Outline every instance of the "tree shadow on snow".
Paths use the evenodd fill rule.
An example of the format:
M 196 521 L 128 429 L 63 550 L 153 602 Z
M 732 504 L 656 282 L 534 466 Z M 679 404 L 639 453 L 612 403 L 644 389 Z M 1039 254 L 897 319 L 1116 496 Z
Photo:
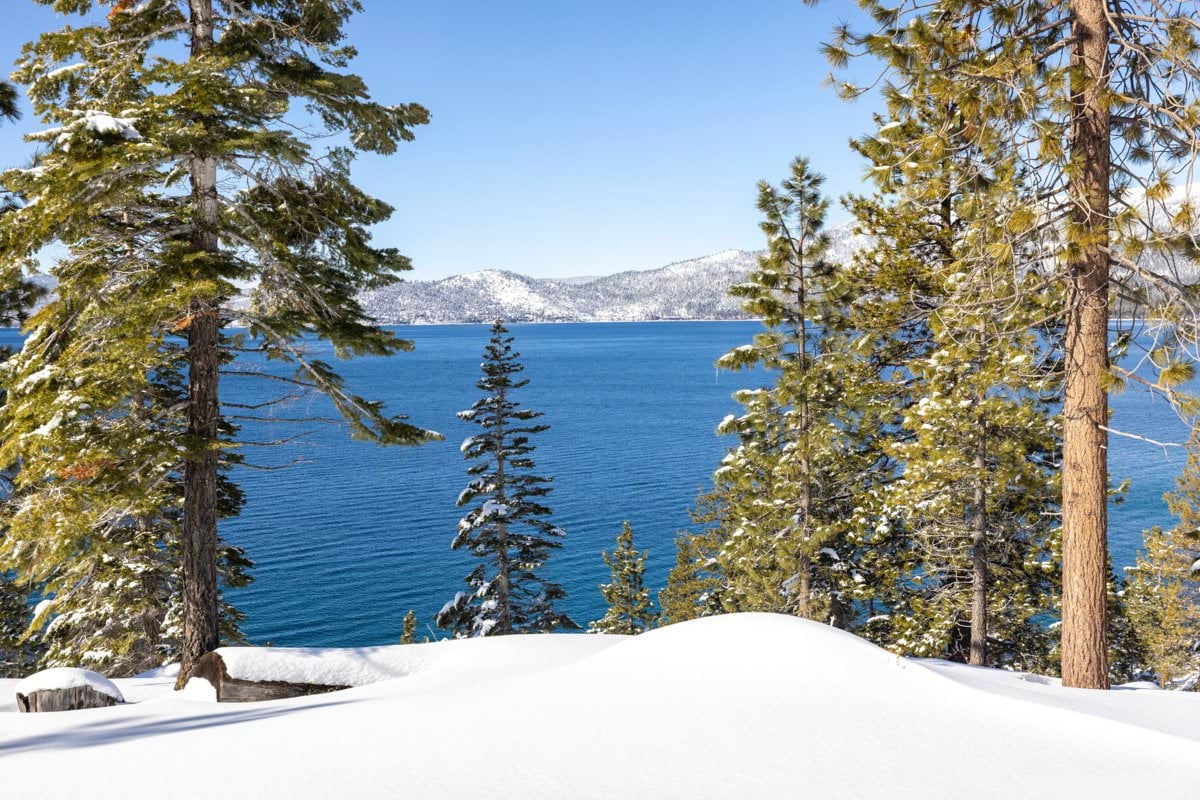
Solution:
M 322 708 L 357 702 L 351 698 L 303 706 L 279 706 L 174 717 L 139 715 L 99 720 L 67 730 L 60 730 L 37 735 L 0 740 L 0 759 L 29 751 L 56 749 L 66 750 L 112 744 L 148 737 L 157 737 L 266 719 Z M 79 712 L 56 712 L 60 714 L 71 714 Z

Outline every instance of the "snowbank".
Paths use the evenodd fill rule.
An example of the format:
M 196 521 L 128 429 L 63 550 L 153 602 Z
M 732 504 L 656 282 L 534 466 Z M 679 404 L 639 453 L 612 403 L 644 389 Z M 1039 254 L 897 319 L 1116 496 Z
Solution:
M 115 684 L 101 674 L 87 670 L 72 668 L 52 668 L 34 674 L 17 682 L 13 688 L 13 695 L 20 694 L 27 697 L 37 691 L 89 687 L 95 691 L 113 698 L 119 703 L 124 703 L 124 696 Z
M 559 634 L 445 642 L 408 647 L 321 652 L 313 658 L 343 664 L 320 675 L 401 674 L 394 678 L 332 694 L 246 705 L 192 702 L 164 688 L 156 699 L 93 711 L 39 715 L 0 714 L 0 758 L 12 796 L 153 798 L 187 774 L 181 797 L 385 798 L 399 796 L 438 798 L 850 798 L 968 796 L 974 798 L 1151 797 L 1192 799 L 1200 750 L 1200 695 L 1149 691 L 1085 692 L 995 671 L 898 658 L 853 636 L 813 623 L 774 615 L 732 615 L 677 625 L 632 638 Z M 286 655 L 271 667 L 309 671 L 308 660 Z M 255 653 L 244 667 L 266 668 Z M 96 773 L 115 777 L 97 784 Z
M 555 666 L 592 655 L 624 638 L 599 643 L 577 636 L 527 637 L 479 640 L 472 648 L 457 647 L 451 642 L 357 648 L 337 648 L 225 647 L 218 650 L 231 678 L 256 681 L 282 681 L 291 683 L 358 687 L 432 671 L 466 676 L 472 674 L 486 678 L 494 667 L 497 676 L 517 671 Z M 529 644 L 532 639 L 542 640 L 535 645 Z

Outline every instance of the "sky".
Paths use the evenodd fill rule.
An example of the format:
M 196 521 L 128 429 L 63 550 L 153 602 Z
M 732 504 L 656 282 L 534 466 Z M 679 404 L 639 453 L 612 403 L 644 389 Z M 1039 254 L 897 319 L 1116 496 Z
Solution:
M 793 156 L 806 155 L 828 177 L 827 190 L 833 198 L 862 188 L 863 167 L 846 142 L 870 129 L 870 102 L 842 102 L 824 83 L 830 69 L 818 50 L 838 21 L 858 19 L 852 0 L 826 0 L 814 9 L 797 0 L 509 0 L 363 0 L 364 10 L 348 26 L 348 40 L 360 50 L 353 66 L 382 103 L 417 102 L 429 109 L 433 120 L 390 157 L 363 156 L 354 169 L 359 184 L 396 208 L 393 218 L 376 229 L 377 243 L 397 247 L 415 262 L 410 279 L 433 279 L 481 269 L 507 269 L 539 277 L 601 275 L 629 269 L 647 269 L 732 248 L 753 249 L 762 246 L 755 203 L 757 181 L 782 179 Z M 0 0 L 0 60 L 7 66 L 18 56 L 22 43 L 69 21 L 28 0 Z M 39 125 L 28 113 L 18 124 L 0 126 L 0 150 L 5 165 L 26 161 L 30 148 L 20 137 Z M 835 207 L 831 223 L 848 218 Z

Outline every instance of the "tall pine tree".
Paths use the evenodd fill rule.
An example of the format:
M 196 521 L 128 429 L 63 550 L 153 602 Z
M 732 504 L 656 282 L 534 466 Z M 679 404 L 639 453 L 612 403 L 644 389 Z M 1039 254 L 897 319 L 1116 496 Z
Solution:
M 459 524 L 451 548 L 466 550 L 482 562 L 465 578 L 471 590 L 459 593 L 436 614 L 437 625 L 454 631 L 456 637 L 500 635 L 579 627 L 565 614 L 555 609 L 555 603 L 566 596 L 563 588 L 540 574 L 551 551 L 560 548 L 565 531 L 548 521 L 552 513 L 544 500 L 551 490 L 551 478 L 535 475 L 532 437 L 549 428 L 535 421 L 543 414 L 520 407 L 513 394 L 529 382 L 515 377 L 524 371 L 507 330 L 499 320 L 492 327 L 477 387 L 486 395 L 457 416 L 480 427 L 483 431 L 463 441 L 461 449 L 467 460 L 477 462 L 466 471 L 472 478 L 457 500 L 457 506 L 470 508 Z
M 1136 373 L 1110 363 L 1109 323 L 1114 292 L 1140 316 L 1157 319 L 1159 336 L 1153 347 L 1158 374 L 1143 385 L 1170 389 L 1192 373 L 1187 345 L 1196 341 L 1197 316 L 1193 293 L 1171 261 L 1195 257 L 1196 210 L 1193 202 L 1171 203 L 1174 176 L 1189 173 L 1200 149 L 1200 33 L 1191 4 L 1166 4 L 1152 0 L 1001 0 L 984 4 L 968 0 L 938 0 L 934 2 L 858 0 L 876 26 L 861 33 L 842 27 L 826 51 L 837 68 L 862 55 L 870 70 L 883 63 L 890 96 L 899 99 L 923 97 L 915 85 L 923 83 L 938 101 L 959 110 L 964 137 L 982 145 L 971 157 L 992 165 L 1015 157 L 1025 182 L 1022 245 L 1053 268 L 1054 285 L 1060 297 L 1064 372 L 1062 485 L 1063 557 L 1062 673 L 1066 686 L 1108 688 L 1106 617 L 1107 610 L 1108 390 L 1121 380 L 1141 382 Z M 904 157 L 897 167 L 926 160 L 919 141 L 896 131 L 893 140 Z M 841 80 L 843 93 L 857 97 L 863 89 Z M 949 57 L 926 59 L 930 49 Z
M 617 538 L 617 545 L 610 555 L 607 551 L 602 554 L 606 565 L 610 568 L 612 579 L 610 583 L 601 585 L 600 591 L 608 607 L 604 616 L 590 624 L 590 632 L 633 635 L 649 630 L 657 620 L 649 590 L 644 583 L 646 552 L 637 550 L 634 544 L 633 530 L 627 520 Z
M 6 418 L 4 460 L 24 463 L 18 489 L 26 495 L 11 532 L 19 539 L 53 537 L 38 521 L 82 515 L 56 529 L 62 540 L 42 543 L 52 551 L 101 560 L 108 545 L 93 534 L 161 514 L 176 498 L 158 497 L 174 482 L 183 500 L 176 557 L 182 565 L 182 684 L 199 657 L 220 643 L 218 518 L 237 501 L 220 477 L 231 462 L 230 398 L 221 397 L 220 370 L 237 370 L 235 356 L 247 350 L 294 366 L 291 387 L 326 394 L 357 436 L 385 443 L 416 444 L 436 437 L 349 391 L 331 365 L 306 353 L 301 340 L 310 335 L 330 341 L 339 356 L 387 355 L 410 346 L 368 320 L 355 298 L 359 290 L 387 285 L 410 264 L 396 250 L 372 246 L 368 227 L 387 218 L 392 209 L 353 186 L 349 169 L 356 150 L 389 154 L 428 118 L 423 107 L 375 103 L 360 78 L 345 70 L 356 51 L 344 41 L 343 26 L 362 5 L 354 0 L 278 0 L 244 3 L 198 0 L 115 4 L 106 19 L 96 19 L 93 0 L 38 0 L 60 12 L 83 15 L 82 24 L 45 35 L 26 47 L 14 78 L 27 87 L 36 112 L 51 128 L 30 137 L 47 145 L 34 168 L 7 172 L 2 181 L 30 201 L 2 225 L 0 249 L 11 286 L 18 268 L 51 243 L 63 244 L 67 254 L 55 268 L 59 297 L 36 327 L 8 388 L 21 394 L 20 408 Z M 145 420 L 88 426 L 87 419 L 115 420 L 150 401 L 160 377 L 178 375 L 182 406 L 149 407 Z M 57 509 L 48 489 L 65 469 L 74 483 L 94 485 L 85 503 Z M 235 317 L 246 327 L 246 335 L 228 336 L 223 329 Z M 249 302 L 231 307 L 241 285 Z M 68 375 L 85 382 L 69 388 L 61 381 Z M 121 491 L 99 492 L 102 481 Z
M 919 77 L 910 84 L 914 96 L 897 97 L 885 87 L 888 113 L 877 117 L 879 131 L 854 142 L 854 148 L 868 158 L 879 194 L 849 204 L 873 243 L 855 257 L 855 283 L 859 288 L 853 325 L 883 349 L 905 391 L 892 393 L 899 416 L 887 448 L 900 470 L 886 489 L 881 513 L 907 538 L 886 618 L 889 643 L 900 651 L 985 664 L 1045 665 L 1051 645 L 1045 620 L 1058 608 L 1056 556 L 1058 487 L 1053 468 L 1059 448 L 1059 423 L 1049 410 L 1059 391 L 1055 294 L 1048 289 L 1043 270 L 1011 242 L 1029 225 L 1020 200 L 1021 181 L 1012 156 L 987 162 L 977 156 L 980 149 L 999 152 L 1002 145 L 979 133 L 967 138 L 960 109 L 937 98 L 933 85 Z M 920 141 L 923 159 L 907 162 L 895 142 Z M 921 50 L 922 59 L 933 62 L 950 57 L 946 45 Z

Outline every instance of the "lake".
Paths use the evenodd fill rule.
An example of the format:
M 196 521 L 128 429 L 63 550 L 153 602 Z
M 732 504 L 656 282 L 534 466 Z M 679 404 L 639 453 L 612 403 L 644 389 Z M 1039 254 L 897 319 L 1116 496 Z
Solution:
M 464 585 L 475 559 L 448 548 L 461 512 L 454 504 L 467 479 L 459 444 L 477 428 L 455 417 L 481 394 L 475 386 L 488 328 L 482 325 L 398 327 L 397 334 L 414 342 L 416 350 L 389 358 L 365 358 L 338 364 L 350 387 L 366 398 L 386 400 L 392 413 L 407 413 L 416 424 L 443 432 L 447 441 L 414 448 L 386 447 L 351 441 L 346 430 L 329 426 L 279 448 L 247 448 L 247 460 L 266 466 L 303 461 L 282 471 L 238 470 L 248 501 L 241 517 L 221 523 L 223 536 L 245 547 L 257 563 L 256 582 L 233 598 L 250 615 L 245 629 L 252 642 L 282 645 L 339 646 L 397 642 L 406 611 L 415 609 L 423 635 L 435 636 L 431 616 Z M 638 547 L 648 550 L 647 581 L 657 590 L 674 562 L 673 538 L 689 524 L 688 511 L 698 490 L 705 488 L 729 441 L 713 432 L 719 420 L 740 408 L 729 396 L 753 376 L 715 371 L 713 361 L 730 348 L 747 342 L 761 326 L 752 322 L 663 322 L 653 323 L 535 324 L 511 326 L 531 384 L 518 395 L 526 406 L 543 412 L 550 430 L 536 437 L 538 472 L 556 478 L 549 504 L 568 536 L 548 564 L 548 574 L 567 588 L 566 610 L 582 625 L 604 613 L 598 585 L 609 578 L 600 550 L 610 549 L 624 519 L 632 522 Z M 1110 542 L 1117 567 L 1132 562 L 1144 527 L 1173 524 L 1162 500 L 1182 466 L 1183 452 L 1116 436 L 1110 441 L 1113 483 L 1133 479 L 1128 499 L 1110 509 Z M 1187 429 L 1162 401 L 1133 390 L 1113 397 L 1114 427 L 1162 441 L 1184 441 Z M 266 381 L 228 378 L 222 390 L 226 400 L 256 403 L 280 388 Z M 308 430 L 305 426 L 256 424 L 243 429 L 243 440 L 264 441 Z M 325 402 L 314 399 L 288 412 L 328 413 Z M 313 344 L 313 354 L 333 360 L 328 345 Z

